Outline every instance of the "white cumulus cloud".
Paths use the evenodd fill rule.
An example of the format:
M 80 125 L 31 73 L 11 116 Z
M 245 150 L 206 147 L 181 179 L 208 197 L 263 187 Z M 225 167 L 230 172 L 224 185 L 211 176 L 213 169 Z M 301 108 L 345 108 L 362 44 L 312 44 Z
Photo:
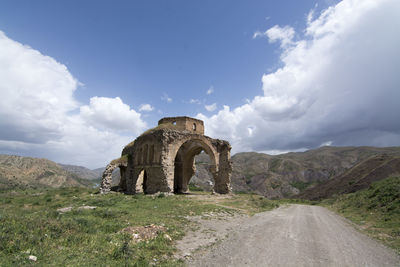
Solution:
M 256 31 L 253 36 L 253 40 L 254 39 L 258 37 L 264 37 L 262 36 L 268 37 L 270 43 L 277 42 L 275 41 L 280 41 L 281 43 L 281 47 L 284 48 L 293 43 L 293 39 L 295 35 L 295 32 L 293 28 L 289 26 L 280 27 L 279 25 L 276 25 L 264 32 Z
M 211 118 L 199 113 L 197 117 L 205 121 L 205 129 L 207 134 L 230 140 L 233 144 L 234 151 L 256 150 L 261 151 L 286 151 L 317 147 L 322 144 L 341 145 L 364 145 L 387 146 L 400 144 L 400 106 L 397 101 L 400 97 L 400 77 L 397 72 L 400 68 L 400 55 L 398 51 L 400 44 L 400 36 L 398 32 L 400 25 L 400 2 L 396 0 L 344 0 L 318 14 L 312 13 L 307 18 L 307 26 L 303 33 L 296 34 L 291 26 L 279 27 L 275 26 L 267 30 L 270 41 L 280 40 L 282 50 L 280 59 L 283 66 L 274 72 L 264 74 L 262 78 L 263 86 L 263 93 L 244 105 L 232 109 L 226 106 Z M 295 34 L 298 40 L 293 40 Z
M 67 112 L 76 108 L 79 104 L 74 100 L 73 94 L 78 85 L 78 81 L 69 73 L 65 65 L 60 64 L 52 58 L 44 55 L 28 46 L 23 45 L 8 38 L 4 33 L 0 31 L 0 90 L 1 94 L 0 101 L 0 135 L 2 140 L 10 140 L 17 139 L 37 143 L 46 142 L 47 140 L 59 137 L 63 122 L 57 119 Z
M 281 47 L 285 47 L 288 45 L 292 43 L 292 40 L 295 34 L 295 32 L 293 28 L 288 26 L 282 27 L 277 26 L 279 25 L 275 25 L 275 26 L 269 29 L 265 32 L 265 34 L 269 39 L 270 42 L 281 41 Z
M 207 111 L 211 112 L 216 110 L 217 106 L 217 105 L 216 103 L 212 103 L 214 104 L 206 105 L 204 106 Z
M 201 104 L 201 101 L 198 99 L 190 99 L 189 102 L 191 104 Z
M 82 106 L 73 96 L 80 84 L 68 70 L 66 66 L 30 47 L 10 39 L 0 30 L 0 153 L 17 154 L 29 156 L 45 157 L 60 162 L 95 167 L 105 166 L 108 161 L 118 156 L 123 146 L 144 129 L 146 125 L 139 113 L 132 109 L 119 98 L 94 97 L 90 99 L 90 104 Z
M 85 105 L 80 107 L 80 115 L 89 125 L 93 125 L 100 129 L 117 130 L 123 131 L 128 130 L 135 134 L 139 134 L 145 129 L 146 125 L 141 119 L 141 114 L 130 108 L 127 104 L 123 103 L 119 97 L 114 98 L 100 97 L 91 97 L 89 105 Z
M 170 103 L 174 100 L 170 97 L 165 93 L 164 93 L 161 98 L 161 100 L 168 102 L 166 103 Z
M 214 93 L 214 87 L 212 86 L 210 86 L 206 93 L 208 95 L 212 95 L 210 94 Z
M 149 104 L 142 104 L 141 106 L 140 104 L 139 111 L 144 111 L 149 112 L 154 110 L 154 107 Z

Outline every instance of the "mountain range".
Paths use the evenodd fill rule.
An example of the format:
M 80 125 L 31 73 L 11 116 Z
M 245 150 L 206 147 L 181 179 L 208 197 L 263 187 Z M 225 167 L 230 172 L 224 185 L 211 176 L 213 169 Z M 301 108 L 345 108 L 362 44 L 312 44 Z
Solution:
M 277 198 L 283 198 L 297 196 L 307 189 L 315 188 L 315 191 L 306 191 L 309 192 L 314 192 L 320 188 L 318 186 L 348 173 L 342 180 L 355 179 L 359 179 L 357 177 L 371 173 L 370 177 L 375 177 L 375 180 L 383 179 L 392 174 L 400 173 L 400 169 L 396 164 L 392 163 L 389 159 L 400 156 L 400 147 L 388 147 L 384 148 L 370 147 L 334 147 L 329 146 L 303 152 L 294 152 L 277 155 L 271 155 L 253 152 L 238 153 L 232 156 L 232 165 L 233 169 L 231 183 L 233 191 L 240 192 L 253 192 L 272 199 Z M 196 160 L 196 174 L 191 181 L 195 185 L 208 190 L 212 181 L 212 177 L 207 171 L 209 165 L 208 156 L 203 153 Z M 366 160 L 380 156 L 384 156 L 393 168 L 387 167 L 384 172 L 373 171 L 375 169 L 368 169 L 362 174 L 358 170 L 362 169 L 371 162 Z
M 90 169 L 82 166 L 71 165 L 58 163 L 58 165 L 68 172 L 73 173 L 82 178 L 89 180 L 97 180 L 101 179 L 102 175 L 103 171 L 104 173 L 105 168 Z
M 238 153 L 232 156 L 232 173 L 231 184 L 234 192 L 253 192 L 272 199 L 295 197 L 310 199 L 321 199 L 337 194 L 353 192 L 366 187 L 373 182 L 387 177 L 391 175 L 400 173 L 400 147 L 388 147 L 384 148 L 370 147 L 334 147 L 328 146 L 302 152 L 294 152 L 277 155 L 270 155 L 262 153 L 250 152 Z M 49 160 L 25 157 L 5 155 L 0 155 L 0 189 L 19 187 L 31 187 L 46 186 L 50 187 L 71 186 L 93 186 L 99 183 L 104 167 L 92 170 L 81 166 L 58 164 Z M 195 157 L 196 171 L 190 183 L 207 191 L 212 190 L 213 178 L 209 171 L 210 161 L 207 154 L 202 153 Z M 113 172 L 113 184 L 117 185 L 120 178 L 118 170 Z

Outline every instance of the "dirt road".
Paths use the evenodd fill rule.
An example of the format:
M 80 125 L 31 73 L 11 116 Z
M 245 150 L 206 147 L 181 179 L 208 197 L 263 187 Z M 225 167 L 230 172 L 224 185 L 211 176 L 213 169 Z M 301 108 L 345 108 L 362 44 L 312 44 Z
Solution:
M 233 224 L 229 221 L 229 235 L 221 241 L 199 250 L 187 258 L 187 266 L 400 266 L 400 257 L 393 251 L 355 230 L 346 220 L 324 208 L 318 206 L 298 205 L 291 205 L 268 212 L 260 213 L 251 217 L 235 218 Z M 221 219 L 215 222 L 221 224 Z

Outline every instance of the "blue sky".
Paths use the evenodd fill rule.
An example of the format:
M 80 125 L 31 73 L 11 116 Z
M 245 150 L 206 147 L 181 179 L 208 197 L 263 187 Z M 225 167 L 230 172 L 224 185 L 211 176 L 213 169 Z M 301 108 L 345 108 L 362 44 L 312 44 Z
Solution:
M 194 116 L 200 112 L 206 112 L 204 104 L 222 103 L 234 106 L 242 104 L 262 91 L 261 74 L 279 66 L 279 54 L 276 45 L 269 45 L 266 39 L 253 40 L 252 36 L 256 30 L 265 30 L 274 25 L 294 25 L 299 28 L 304 27 L 306 14 L 318 3 L 322 7 L 326 6 L 325 1 L 290 1 L 3 1 L 0 10 L 0 29 L 12 39 L 32 47 L 66 65 L 73 76 L 85 85 L 75 92 L 77 99 L 83 103 L 87 103 L 91 96 L 118 97 L 135 109 L 143 103 L 148 103 L 164 113 L 153 112 L 147 115 L 149 124 L 154 125 L 161 116 L 189 115 Z M 173 99 L 172 103 L 165 103 L 160 97 L 165 94 Z M 190 105 L 190 99 L 199 99 L 203 105 Z M 210 87 L 214 87 L 214 93 L 210 95 L 205 94 Z
M 146 128 L 154 126 L 161 117 L 183 115 L 193 116 L 205 120 L 207 135 L 229 140 L 233 146 L 233 152 L 254 151 L 277 153 L 315 148 L 321 145 L 366 145 L 387 146 L 400 144 L 400 126 L 396 116 L 399 109 L 394 101 L 399 95 L 399 80 L 393 70 L 399 66 L 399 54 L 396 47 L 400 42 L 395 30 L 399 23 L 398 15 L 399 5 L 395 0 L 337 1 L 293 1 L 1 1 L 0 6 L 0 30 L 3 34 L 0 52 L 0 89 L 4 96 L 0 108 L 0 153 L 45 157 L 60 162 L 95 167 L 102 166 L 119 154 L 123 145 Z

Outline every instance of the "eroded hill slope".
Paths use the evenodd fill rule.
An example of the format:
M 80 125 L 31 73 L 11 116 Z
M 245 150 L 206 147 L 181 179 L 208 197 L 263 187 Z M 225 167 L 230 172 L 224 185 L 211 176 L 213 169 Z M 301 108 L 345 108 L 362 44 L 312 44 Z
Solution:
M 12 188 L 47 187 L 80 186 L 89 186 L 93 184 L 89 181 L 81 178 L 76 175 L 65 170 L 55 162 L 45 159 L 7 155 L 0 155 L 0 190 L 8 189 Z
M 357 164 L 342 174 L 324 183 L 311 188 L 306 189 L 305 191 L 298 195 L 297 197 L 312 200 L 319 200 L 329 198 L 335 195 L 351 193 L 367 188 L 373 183 L 384 179 L 390 176 L 400 174 L 400 157 L 384 154 L 382 155 L 373 156 Z

